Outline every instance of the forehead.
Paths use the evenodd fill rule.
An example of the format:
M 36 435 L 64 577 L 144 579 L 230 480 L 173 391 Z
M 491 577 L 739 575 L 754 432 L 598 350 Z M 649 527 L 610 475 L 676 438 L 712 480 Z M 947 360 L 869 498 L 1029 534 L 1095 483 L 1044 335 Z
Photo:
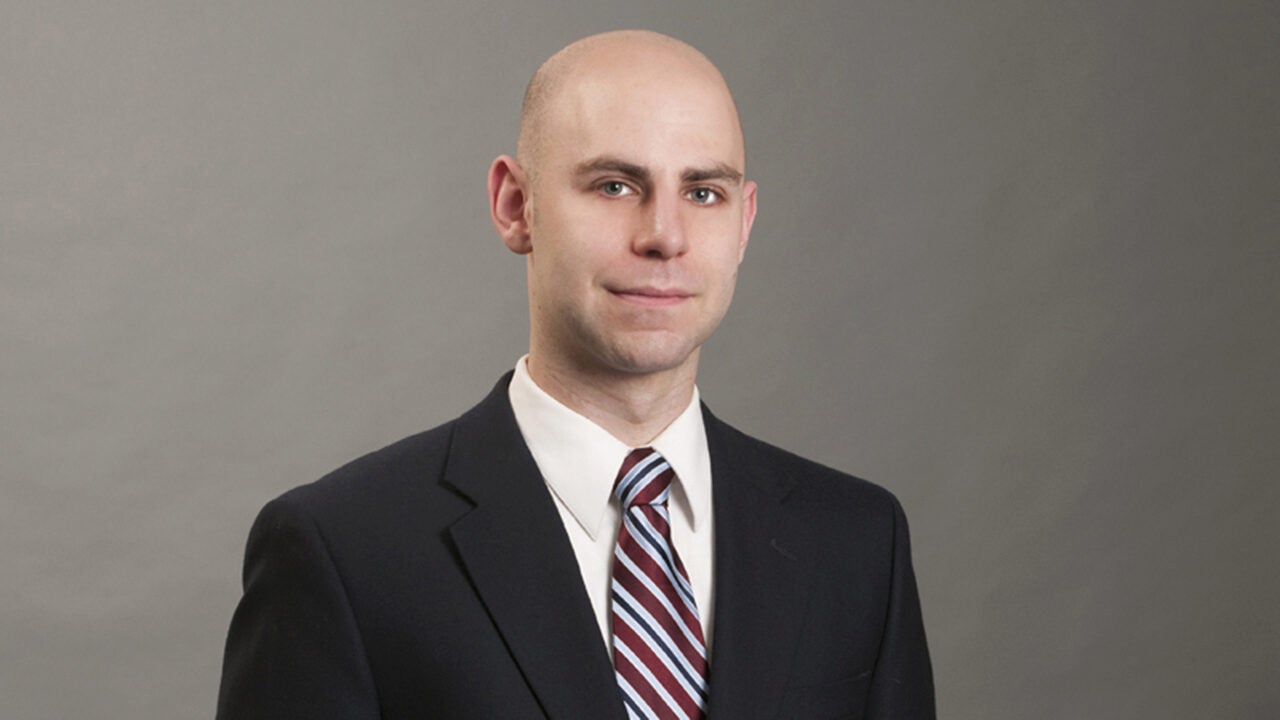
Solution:
M 615 155 L 657 170 L 719 164 L 743 170 L 744 156 L 741 130 L 732 98 L 718 73 L 703 59 L 701 63 L 682 57 L 631 57 L 621 53 L 594 63 L 586 63 L 567 74 L 547 103 L 545 120 L 546 163 L 551 166 L 571 166 L 585 158 Z

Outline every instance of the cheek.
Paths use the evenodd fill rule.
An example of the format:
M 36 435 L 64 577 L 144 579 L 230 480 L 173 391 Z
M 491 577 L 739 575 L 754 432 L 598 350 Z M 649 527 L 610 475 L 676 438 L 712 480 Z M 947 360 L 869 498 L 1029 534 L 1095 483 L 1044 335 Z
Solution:
M 742 246 L 740 242 L 741 226 L 735 223 L 722 222 L 709 229 L 703 237 L 710 238 L 705 247 L 704 259 L 707 270 L 713 275 L 732 285 L 742 258 Z
M 588 238 L 559 236 L 552 241 L 544 238 L 541 248 L 536 246 L 530 257 L 534 274 L 540 287 L 540 294 L 547 300 L 557 299 L 557 305 L 578 305 L 588 301 L 591 288 L 598 280 L 602 268 L 606 266 L 603 260 L 595 256 L 597 252 Z
M 557 255 L 572 258 L 585 258 L 603 253 L 608 244 L 608 239 L 616 237 L 626 221 L 616 210 L 611 212 L 608 204 L 571 200 L 556 203 L 545 208 L 541 222 L 537 223 L 534 229 L 535 249 L 539 240 Z

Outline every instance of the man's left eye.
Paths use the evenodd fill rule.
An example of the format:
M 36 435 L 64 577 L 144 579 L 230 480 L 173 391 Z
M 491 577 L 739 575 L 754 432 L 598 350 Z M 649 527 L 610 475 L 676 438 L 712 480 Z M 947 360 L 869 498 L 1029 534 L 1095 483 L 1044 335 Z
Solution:
M 696 188 L 688 192 L 687 196 L 693 201 L 698 204 L 705 205 L 713 204 L 721 199 L 721 195 L 717 192 L 709 188 Z

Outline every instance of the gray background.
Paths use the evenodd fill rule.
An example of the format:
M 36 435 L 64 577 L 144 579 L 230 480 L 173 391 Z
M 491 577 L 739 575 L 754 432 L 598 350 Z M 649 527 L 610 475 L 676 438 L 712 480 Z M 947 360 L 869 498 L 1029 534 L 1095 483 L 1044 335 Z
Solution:
M 723 69 L 739 100 L 762 204 L 733 311 L 704 353 L 701 390 L 720 415 L 759 436 L 890 487 L 907 506 L 943 716 L 953 718 L 1274 718 L 1280 715 L 1280 492 L 1277 488 L 1280 342 L 1280 12 L 1274 2 L 684 3 L 473 2 L 465 9 L 420 2 L 28 2 L 0 3 L 0 706 L 12 718 L 204 718 L 212 715 L 225 630 L 236 600 L 244 535 L 265 500 L 397 438 L 444 421 L 472 405 L 526 347 L 522 261 L 505 250 L 488 223 L 483 176 L 493 155 L 513 149 L 520 92 L 535 64 L 567 41 L 594 31 L 638 25 L 672 33 L 704 49 Z

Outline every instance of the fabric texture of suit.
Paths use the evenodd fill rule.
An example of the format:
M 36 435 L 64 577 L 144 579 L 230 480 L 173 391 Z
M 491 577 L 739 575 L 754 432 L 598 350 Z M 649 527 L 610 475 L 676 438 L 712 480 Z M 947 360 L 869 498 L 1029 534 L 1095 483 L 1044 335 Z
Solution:
M 223 720 L 258 718 L 399 719 L 626 720 L 619 692 L 562 520 L 517 427 L 507 396 L 508 374 L 478 406 L 450 423 L 400 441 L 276 499 L 263 508 L 249 536 L 244 569 L 244 595 L 233 617 L 227 643 L 217 717 Z M 902 720 L 934 717 L 932 679 L 902 508 L 888 491 L 744 436 L 704 409 L 715 502 L 715 625 L 710 670 L 709 717 L 715 720 L 872 718 Z

